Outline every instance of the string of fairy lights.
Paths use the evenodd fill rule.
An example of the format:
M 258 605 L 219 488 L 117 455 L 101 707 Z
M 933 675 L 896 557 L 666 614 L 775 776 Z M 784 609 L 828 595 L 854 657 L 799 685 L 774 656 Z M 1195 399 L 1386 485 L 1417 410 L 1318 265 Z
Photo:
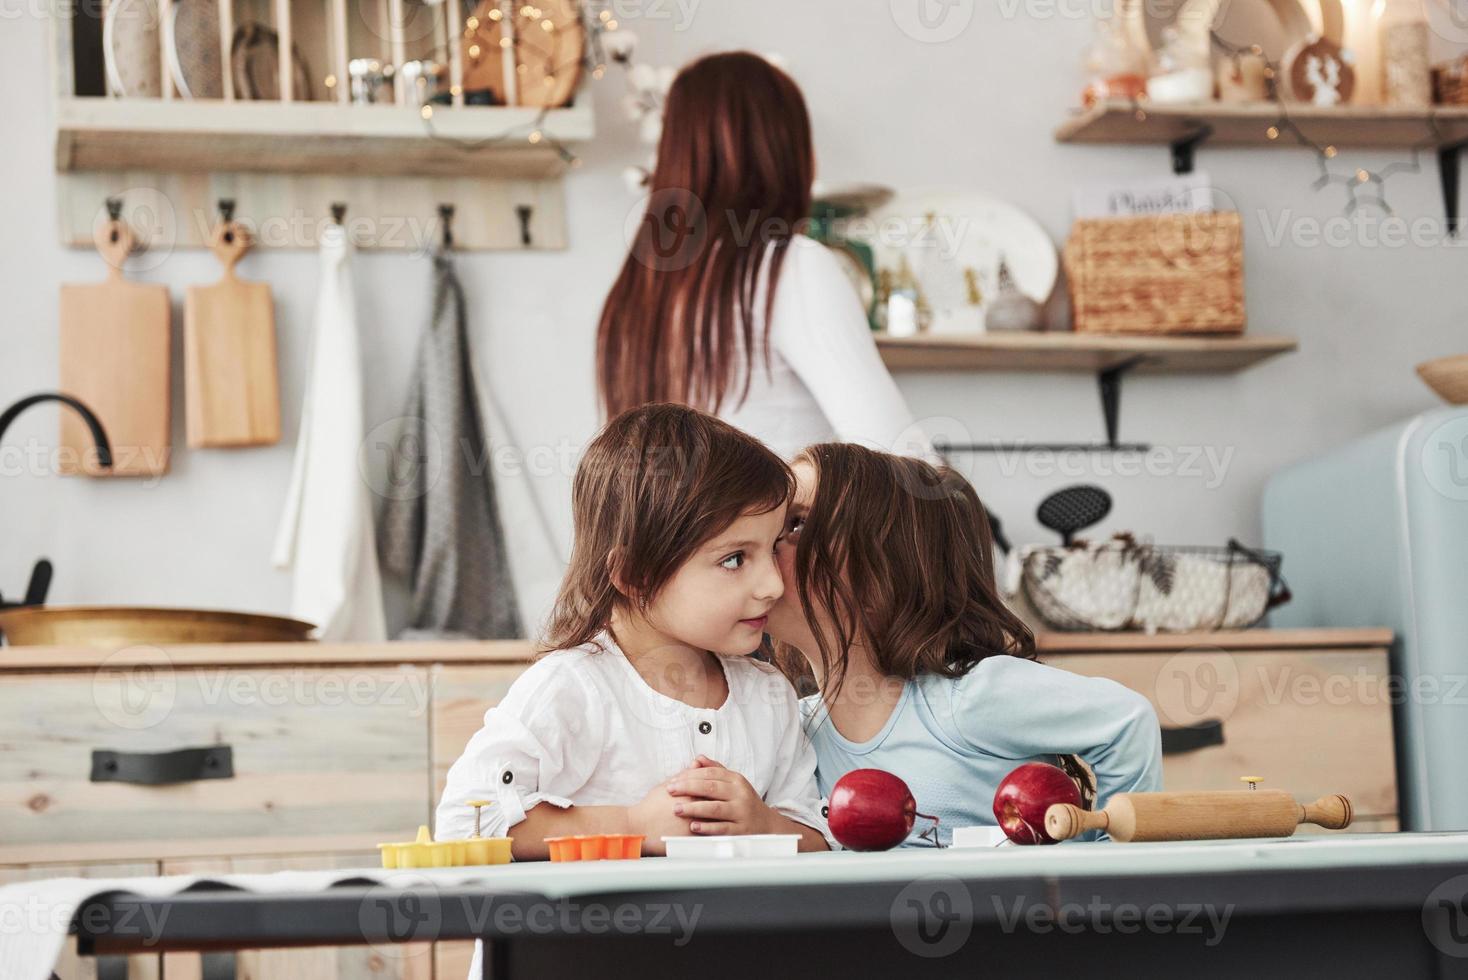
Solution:
M 1244 55 L 1265 59 L 1264 75 L 1269 99 L 1278 109 L 1278 117 L 1265 128 L 1264 136 L 1271 142 L 1287 137 L 1314 152 L 1320 174 L 1311 185 L 1316 192 L 1334 184 L 1345 188 L 1347 196 L 1345 212 L 1348 216 L 1363 206 L 1375 206 L 1389 216 L 1395 213 L 1386 198 L 1386 183 L 1389 178 L 1401 174 L 1419 174 L 1422 170 L 1422 153 L 1436 150 L 1445 141 L 1434 113 L 1429 112 L 1425 117 L 1428 134 L 1422 141 L 1409 147 L 1410 161 L 1393 161 L 1376 171 L 1360 167 L 1346 174 L 1333 169 L 1332 162 L 1338 158 L 1339 150 L 1334 144 L 1318 142 L 1305 133 L 1289 114 L 1289 102 L 1282 98 L 1277 80 L 1281 70 L 1275 62 L 1265 57 L 1260 45 L 1235 45 L 1223 39 L 1215 29 L 1210 34 L 1212 44 L 1239 67 Z M 1134 100 L 1134 109 L 1139 122 L 1146 119 L 1146 105 Z
M 571 15 L 557 19 L 556 10 L 501 0 L 500 4 L 483 11 L 483 5 L 464 19 L 462 32 L 448 43 L 459 43 L 471 65 L 498 47 L 501 58 L 509 58 L 518 76 L 537 75 L 547 90 L 554 86 L 562 72 L 577 70 L 597 81 L 605 76 L 609 62 L 630 65 L 630 48 L 610 49 L 605 39 L 620 28 L 613 11 L 603 1 L 578 0 Z M 545 126 L 554 105 L 544 98 L 533 118 L 488 136 L 472 139 L 450 136 L 439 131 L 433 122 L 438 108 L 429 102 L 419 110 L 429 137 L 470 154 L 487 146 L 521 141 L 530 146 L 549 146 L 569 168 L 581 165 L 578 157 Z M 561 49 L 578 47 L 566 37 L 578 31 L 585 40 L 575 57 L 562 58 Z M 457 98 L 464 94 L 456 86 L 450 95 Z

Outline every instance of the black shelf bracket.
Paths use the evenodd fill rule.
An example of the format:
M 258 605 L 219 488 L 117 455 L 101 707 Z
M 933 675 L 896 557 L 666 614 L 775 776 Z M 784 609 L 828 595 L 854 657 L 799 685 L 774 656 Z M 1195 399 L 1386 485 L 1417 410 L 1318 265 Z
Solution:
M 1448 236 L 1456 239 L 1459 225 L 1459 201 L 1461 162 L 1461 153 L 1464 148 L 1468 148 L 1468 140 L 1462 140 L 1440 146 L 1437 151 L 1440 183 L 1443 198 Z
M 1184 175 L 1192 173 L 1194 166 L 1194 150 L 1213 135 L 1213 127 L 1208 124 L 1200 124 L 1199 128 L 1190 134 L 1172 142 L 1170 148 L 1173 171 L 1175 175 Z
M 951 453 L 1003 453 L 1045 451 L 1058 453 L 1063 452 L 1133 452 L 1144 453 L 1150 450 L 1150 444 L 1118 442 L 1120 403 L 1123 377 L 1148 359 L 1145 355 L 1136 355 L 1099 372 L 1097 379 L 1106 434 L 1105 443 L 951 443 L 936 441 L 933 448 L 945 458 Z

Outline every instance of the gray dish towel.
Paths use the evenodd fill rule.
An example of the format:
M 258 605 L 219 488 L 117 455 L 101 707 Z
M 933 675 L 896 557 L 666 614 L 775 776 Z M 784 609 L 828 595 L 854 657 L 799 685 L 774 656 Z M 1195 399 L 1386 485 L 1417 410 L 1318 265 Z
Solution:
M 441 252 L 434 257 L 435 283 L 432 319 L 418 349 L 415 370 L 401 428 L 389 457 L 389 473 L 378 531 L 379 553 L 384 569 L 406 580 L 412 589 L 411 633 L 482 638 L 515 638 L 523 636 L 497 504 L 490 449 L 474 379 L 463 292 L 450 256 Z

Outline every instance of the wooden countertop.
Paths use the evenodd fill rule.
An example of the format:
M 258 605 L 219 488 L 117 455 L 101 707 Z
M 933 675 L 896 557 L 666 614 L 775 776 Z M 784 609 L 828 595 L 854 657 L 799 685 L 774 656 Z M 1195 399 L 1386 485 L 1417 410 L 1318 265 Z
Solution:
M 421 642 L 363 644 L 339 643 L 234 644 L 135 646 L 114 651 L 102 648 L 33 646 L 0 648 L 0 672 L 85 671 L 101 668 L 226 666 L 231 667 L 414 664 L 510 664 L 531 662 L 535 645 L 529 640 L 491 641 Z M 1394 639 L 1390 629 L 1314 629 L 1260 630 L 1174 634 L 1110 633 L 1040 633 L 1037 640 L 1040 653 L 1166 652 L 1202 648 L 1237 651 L 1263 650 L 1386 648 Z

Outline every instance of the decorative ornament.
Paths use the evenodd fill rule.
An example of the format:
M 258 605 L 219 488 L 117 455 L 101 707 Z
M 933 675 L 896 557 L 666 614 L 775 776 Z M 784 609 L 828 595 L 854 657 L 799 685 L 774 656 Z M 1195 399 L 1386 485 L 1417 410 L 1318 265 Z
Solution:
M 1335 42 L 1317 35 L 1312 35 L 1291 49 L 1285 59 L 1285 74 L 1289 96 L 1295 101 L 1308 103 L 1317 107 L 1332 107 L 1348 104 L 1355 89 L 1354 56 Z

